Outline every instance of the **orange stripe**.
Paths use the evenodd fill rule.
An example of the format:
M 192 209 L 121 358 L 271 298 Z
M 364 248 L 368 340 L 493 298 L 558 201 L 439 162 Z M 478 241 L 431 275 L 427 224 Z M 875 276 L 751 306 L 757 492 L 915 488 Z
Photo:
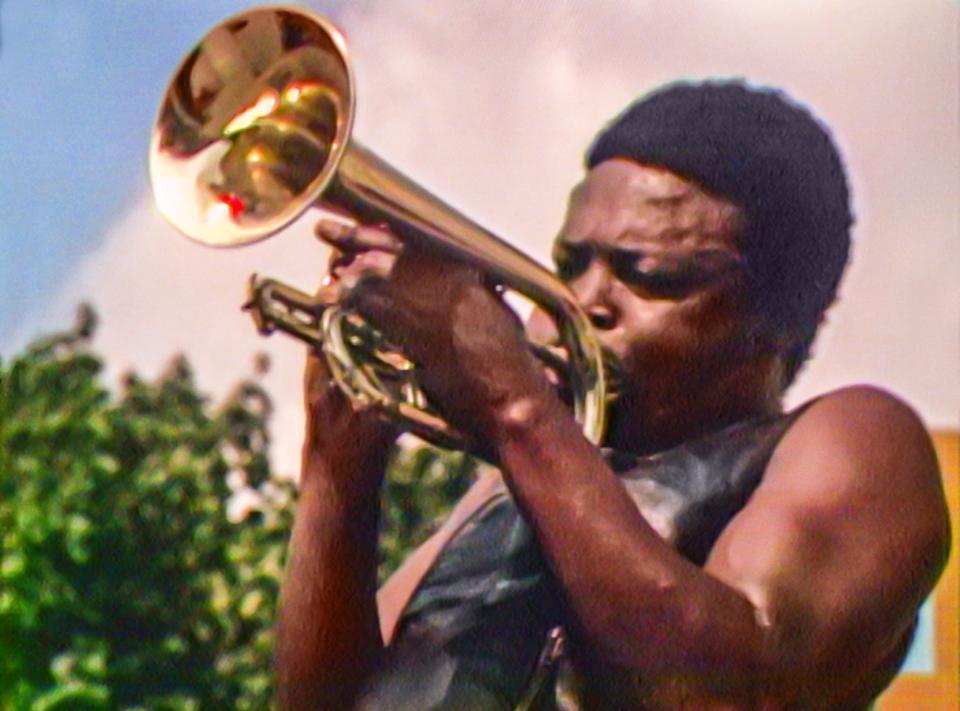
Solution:
M 942 711 L 960 709 L 960 642 L 958 638 L 960 595 L 960 571 L 958 567 L 958 549 L 960 545 L 960 501 L 960 434 L 956 431 L 939 431 L 932 434 L 942 470 L 952 522 L 952 552 L 945 571 L 934 592 L 935 656 L 936 668 L 933 674 L 904 673 L 900 675 L 881 698 L 877 707 L 878 711 Z

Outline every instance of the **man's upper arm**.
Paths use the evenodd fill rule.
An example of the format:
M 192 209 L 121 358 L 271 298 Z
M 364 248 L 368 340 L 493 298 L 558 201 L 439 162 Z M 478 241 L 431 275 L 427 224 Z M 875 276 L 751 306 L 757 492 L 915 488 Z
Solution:
M 705 567 L 711 574 L 740 591 L 756 606 L 758 621 L 769 630 L 770 663 L 818 699 L 841 699 L 878 683 L 882 667 L 907 634 L 918 607 L 935 582 L 945 562 L 949 538 L 949 526 L 936 459 L 926 432 L 914 412 L 893 397 L 873 388 L 859 387 L 838 391 L 814 403 L 798 419 L 778 447 L 753 498 L 720 537 Z

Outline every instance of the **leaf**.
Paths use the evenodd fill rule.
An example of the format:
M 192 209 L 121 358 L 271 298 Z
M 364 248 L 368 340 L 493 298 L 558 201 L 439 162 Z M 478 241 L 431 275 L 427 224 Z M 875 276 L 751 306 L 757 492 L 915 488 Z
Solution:
M 97 317 L 89 310 L 73 329 L 43 337 L 0 366 L 0 709 L 194 711 L 225 708 L 258 711 L 269 708 L 273 692 L 271 661 L 276 606 L 296 500 L 295 484 L 274 477 L 269 459 L 271 400 L 258 382 L 241 381 L 225 401 L 215 404 L 195 387 L 190 363 L 177 355 L 154 381 L 129 373 L 116 397 L 100 381 L 104 361 L 89 349 Z M 381 576 L 385 576 L 426 536 L 473 479 L 473 464 L 463 456 L 420 447 L 396 453 L 385 490 Z M 233 524 L 226 516 L 235 487 L 228 486 L 229 472 L 257 498 L 256 510 Z

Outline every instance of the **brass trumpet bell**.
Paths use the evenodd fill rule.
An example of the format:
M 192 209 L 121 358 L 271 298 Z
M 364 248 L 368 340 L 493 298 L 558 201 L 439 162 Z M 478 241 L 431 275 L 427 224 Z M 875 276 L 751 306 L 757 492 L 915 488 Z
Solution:
M 210 31 L 180 65 L 162 101 L 150 147 L 150 172 L 156 203 L 166 218 L 186 236 L 209 246 L 240 246 L 266 238 L 290 224 L 318 199 L 334 177 L 348 143 L 354 116 L 353 82 L 342 35 L 326 19 L 296 8 L 254 9 L 227 20 Z
M 283 229 L 321 198 L 373 221 L 386 221 L 403 240 L 479 267 L 493 283 L 525 295 L 552 315 L 567 355 L 563 377 L 586 436 L 598 442 L 604 427 L 605 391 L 601 353 L 588 319 L 558 277 L 409 180 L 355 140 L 351 134 L 355 107 L 354 84 L 344 37 L 327 19 L 298 7 L 269 6 L 246 11 L 214 27 L 182 61 L 161 103 L 150 146 L 150 175 L 158 209 L 182 234 L 205 245 L 219 247 L 248 245 Z M 468 448 L 469 444 L 445 422 L 416 382 L 416 367 L 383 340 L 374 326 L 348 310 L 322 305 L 310 296 L 275 280 L 252 278 L 247 306 L 262 334 L 280 329 L 322 350 L 340 387 L 358 404 L 376 406 L 403 427 L 443 447 Z

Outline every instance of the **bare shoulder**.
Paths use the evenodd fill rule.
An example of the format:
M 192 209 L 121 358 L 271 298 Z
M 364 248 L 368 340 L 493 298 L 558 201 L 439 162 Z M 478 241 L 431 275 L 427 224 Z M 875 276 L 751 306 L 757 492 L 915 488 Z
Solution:
M 918 414 L 904 401 L 890 392 L 872 385 L 855 385 L 836 390 L 822 396 L 808 404 L 792 431 L 793 437 L 814 435 L 818 437 L 834 435 L 856 439 L 873 440 L 872 444 L 897 448 L 907 446 L 910 453 L 926 457 L 932 452 L 930 439 Z
M 859 385 L 828 393 L 809 404 L 784 436 L 770 462 L 761 487 L 779 498 L 798 515 L 856 537 L 897 529 L 900 545 L 914 548 L 914 552 L 937 570 L 945 560 L 949 541 L 949 523 L 940 470 L 930 436 L 917 413 L 901 399 L 878 387 Z
M 949 550 L 949 522 L 941 478 L 932 444 L 920 418 L 907 404 L 891 394 L 874 387 L 856 386 L 826 394 L 806 406 L 780 441 L 753 496 L 719 537 L 706 567 L 717 578 L 742 592 L 774 627 L 792 631 L 778 653 L 809 675 L 826 698 L 878 691 L 885 682 L 890 665 L 910 632 L 917 609 L 940 575 Z
M 805 408 L 778 446 L 770 463 L 766 478 L 776 484 L 809 491 L 824 499 L 825 506 L 837 495 L 849 503 L 849 497 L 861 493 L 872 497 L 897 498 L 902 505 L 911 502 L 932 507 L 928 513 L 942 509 L 943 493 L 939 467 L 929 434 L 917 413 L 897 396 L 874 386 L 858 385 L 837 390 L 820 397 Z

